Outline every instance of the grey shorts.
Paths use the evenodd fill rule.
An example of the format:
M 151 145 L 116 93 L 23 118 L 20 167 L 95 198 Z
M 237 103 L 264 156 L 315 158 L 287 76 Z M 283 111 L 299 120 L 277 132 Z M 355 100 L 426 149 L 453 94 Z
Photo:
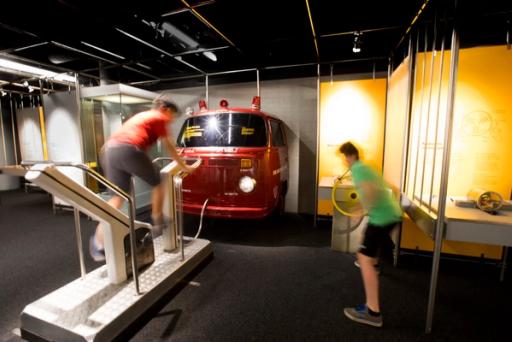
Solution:
M 130 177 L 135 176 L 140 178 L 150 185 L 154 187 L 160 184 L 160 177 L 159 173 L 152 163 L 148 156 L 144 151 L 133 145 L 127 144 L 106 144 L 100 157 L 100 162 L 106 177 L 112 182 L 126 192 L 130 192 Z

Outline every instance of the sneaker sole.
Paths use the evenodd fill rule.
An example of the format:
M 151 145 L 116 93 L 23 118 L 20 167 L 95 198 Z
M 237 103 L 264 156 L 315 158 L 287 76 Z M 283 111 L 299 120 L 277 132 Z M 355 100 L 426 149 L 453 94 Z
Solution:
M 354 321 L 360 323 L 376 327 L 381 327 L 383 326 L 383 322 L 378 323 L 374 322 L 373 322 L 356 317 L 352 315 L 345 310 L 344 311 L 345 316 Z

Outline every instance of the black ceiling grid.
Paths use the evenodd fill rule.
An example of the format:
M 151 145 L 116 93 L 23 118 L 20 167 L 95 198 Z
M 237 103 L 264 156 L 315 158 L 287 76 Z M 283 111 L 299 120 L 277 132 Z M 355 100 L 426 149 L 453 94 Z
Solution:
M 322 75 L 330 74 L 330 63 L 334 73 L 386 72 L 388 58 L 393 54 L 393 64 L 398 63 L 407 52 L 409 35 L 433 23 L 436 6 L 446 6 L 454 1 L 426 0 L 395 0 L 391 2 L 364 0 L 355 2 L 311 0 L 170 0 L 122 1 L 110 2 L 108 9 L 100 0 L 63 0 L 29 1 L 11 1 L 8 9 L 0 12 L 0 56 L 58 72 L 80 72 L 81 82 L 88 85 L 97 84 L 100 74 L 113 82 L 121 82 L 153 90 L 204 84 L 204 75 L 231 70 L 260 69 L 261 80 L 282 78 L 316 76 L 316 64 L 320 62 Z M 486 44 L 505 44 L 507 30 L 510 26 L 512 3 L 495 0 L 482 2 L 458 1 L 462 47 Z M 255 72 L 245 72 L 211 77 L 210 84 L 255 80 Z M 8 75 L 0 70 L 0 80 L 19 81 L 24 77 Z M 361 51 L 355 54 L 352 50 L 356 33 L 360 35 Z M 411 22 L 426 3 L 423 13 L 411 28 Z M 312 34 L 311 21 L 315 28 L 318 56 Z M 274 66 L 297 66 L 279 69 Z

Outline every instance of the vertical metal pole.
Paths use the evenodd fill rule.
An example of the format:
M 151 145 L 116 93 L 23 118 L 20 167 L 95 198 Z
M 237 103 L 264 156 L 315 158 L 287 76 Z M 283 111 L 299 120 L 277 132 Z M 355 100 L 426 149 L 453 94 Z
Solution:
M 257 86 L 257 96 L 260 97 L 260 78 L 259 69 L 256 69 Z
M 81 232 L 80 218 L 80 214 L 79 210 L 75 207 L 74 208 L 75 232 L 76 233 L 77 245 L 78 249 L 80 266 L 81 272 L 81 280 L 85 279 L 86 271 L 85 263 L 84 259 Z
M 80 156 L 80 162 L 85 163 L 85 151 L 83 135 L 82 120 L 81 121 L 82 114 L 81 99 L 80 86 L 79 82 L 78 73 L 74 73 L 75 81 L 75 96 L 77 107 L 77 119 L 79 135 L 80 151 L 81 155 Z M 84 185 L 87 177 L 86 173 L 82 173 L 83 177 Z
M 3 118 L 3 109 L 1 101 L 1 98 L 0 100 L 0 128 L 2 136 L 2 143 L 4 159 L 4 166 L 8 165 L 7 156 L 6 144 L 4 127 Z
M 508 248 L 506 245 L 504 248 L 503 257 L 503 261 L 501 267 L 500 278 L 500 282 L 502 282 L 504 281 L 505 271 L 507 266 L 508 252 Z
M 183 219 L 182 200 L 183 202 L 182 193 L 182 179 L 180 175 L 176 175 L 173 182 L 173 186 L 175 186 L 175 199 L 176 213 L 177 213 L 176 217 L 180 238 L 180 245 L 181 261 L 185 260 L 184 252 Z
M 15 165 L 18 165 L 17 144 L 16 141 L 16 129 L 14 119 L 14 114 L 13 110 L 12 97 L 10 92 L 9 97 L 10 110 L 11 118 L 12 131 L 13 147 L 14 153 Z
M 40 93 L 40 97 L 41 101 L 40 105 L 38 109 L 39 118 L 41 134 L 41 139 L 43 154 L 43 158 L 44 160 L 48 160 L 48 155 L 47 142 L 45 124 L 44 110 L 43 87 L 42 81 L 43 80 L 39 79 Z
M 315 179 L 315 197 L 314 220 L 314 227 L 318 226 L 317 225 L 318 213 L 318 207 L 319 201 L 318 197 L 319 175 L 319 161 L 320 145 L 319 147 L 320 139 L 320 64 L 317 64 L 317 109 L 316 122 L 317 126 L 316 139 L 316 169 L 315 174 L 316 172 Z
M 448 92 L 448 101 L 446 115 L 446 121 L 444 139 L 443 161 L 442 165 L 441 182 L 439 197 L 439 206 L 436 224 L 434 252 L 433 259 L 428 306 L 426 326 L 426 333 L 430 333 L 432 329 L 432 325 L 434 310 L 438 276 L 440 257 L 445 225 L 444 224 L 449 172 L 453 118 L 455 93 L 459 53 L 459 41 L 458 32 L 454 26 L 452 34 L 451 50 L 450 71 L 449 87 Z
M 391 57 L 389 57 L 388 60 L 388 65 L 386 81 L 385 100 L 384 124 L 383 141 L 383 156 L 381 166 L 383 176 L 384 174 L 384 169 L 386 154 L 386 129 L 388 113 L 388 106 L 389 82 L 391 75 Z M 375 61 L 374 64 L 374 74 L 375 76 Z
M 431 102 L 432 98 L 433 84 L 434 71 L 435 59 L 437 28 L 437 14 L 434 19 L 434 30 L 432 48 L 431 52 L 430 73 L 430 78 L 429 93 L 428 97 L 426 126 L 425 141 L 425 146 L 423 156 L 422 176 L 421 180 L 420 195 L 420 202 L 422 204 L 425 179 L 426 160 L 427 156 L 428 144 L 429 140 L 430 116 Z M 432 212 L 432 208 L 429 206 L 427 211 Z M 429 198 L 429 203 L 431 203 L 431 198 Z M 426 52 L 425 57 L 426 59 Z
M 209 76 L 207 75 L 205 75 L 205 87 L 206 92 L 205 101 L 208 108 L 209 105 Z
M 413 191 L 412 195 L 414 200 L 416 193 L 416 187 L 418 167 L 420 149 L 421 141 L 421 136 L 423 113 L 423 106 L 425 90 L 426 59 L 426 55 L 428 47 L 428 27 L 425 27 L 425 31 L 424 40 L 425 38 L 424 46 L 424 50 L 423 55 L 424 53 L 422 72 L 422 79 L 421 98 L 419 112 L 420 112 L 418 124 L 419 131 L 418 132 L 417 145 L 416 152 L 414 178 L 412 187 Z
M 139 278 L 138 269 L 138 265 L 136 251 L 135 219 L 136 212 L 135 205 L 135 192 L 134 179 L 135 178 L 131 177 L 130 184 L 130 194 L 129 207 L 130 233 L 129 231 L 130 237 L 130 246 L 131 254 L 132 272 L 133 276 L 137 295 L 140 295 Z
M 404 196 L 406 189 L 406 176 L 408 157 L 407 158 L 408 148 L 407 143 L 409 140 L 411 111 L 416 70 L 414 66 L 415 60 L 413 50 L 412 33 L 409 37 L 408 56 L 409 58 L 408 79 L 406 111 L 404 126 L 404 133 L 402 149 L 401 164 L 402 166 L 400 182 L 400 196 Z M 400 252 L 401 234 L 402 236 L 403 222 L 398 225 L 397 242 L 395 246 L 394 267 L 398 267 L 398 257 Z
M 434 150 L 432 168 L 432 175 L 430 187 L 430 192 L 429 209 L 432 205 L 432 198 L 433 190 L 435 175 L 435 170 L 437 154 L 438 137 L 439 121 L 442 88 L 443 78 L 444 65 L 445 43 L 445 37 L 446 33 L 444 29 L 441 44 L 440 60 L 439 81 L 439 86 L 437 100 L 436 118 L 435 125 L 435 131 Z M 446 17 L 445 20 L 446 23 Z
M 415 68 L 416 58 L 418 51 L 418 38 L 416 44 L 416 53 L 413 52 L 414 48 L 413 47 L 412 36 L 410 36 L 409 41 L 409 74 L 408 89 L 406 109 L 406 114 L 404 126 L 405 132 L 403 141 L 402 160 L 402 170 L 400 183 L 402 193 L 406 193 L 408 189 L 407 185 L 409 177 L 407 177 L 407 165 L 410 160 L 408 156 L 409 148 L 409 144 L 408 143 L 410 140 L 412 109 L 413 99 L 415 86 L 417 73 L 417 69 Z M 416 34 L 419 36 L 419 33 Z

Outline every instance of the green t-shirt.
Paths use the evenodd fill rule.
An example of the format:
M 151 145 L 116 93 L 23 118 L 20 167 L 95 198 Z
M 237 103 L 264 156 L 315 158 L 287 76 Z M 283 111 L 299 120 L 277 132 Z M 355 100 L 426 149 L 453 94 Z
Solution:
M 395 198 L 390 190 L 386 186 L 381 176 L 378 175 L 373 169 L 359 161 L 356 161 L 351 167 L 351 171 L 354 184 L 361 197 L 362 204 L 368 211 L 369 219 L 369 223 L 378 226 L 384 226 L 401 221 L 402 217 L 402 211 L 398 202 Z M 367 203 L 367 200 L 365 199 L 360 187 L 362 182 L 371 182 L 376 192 L 374 200 L 372 204 Z

